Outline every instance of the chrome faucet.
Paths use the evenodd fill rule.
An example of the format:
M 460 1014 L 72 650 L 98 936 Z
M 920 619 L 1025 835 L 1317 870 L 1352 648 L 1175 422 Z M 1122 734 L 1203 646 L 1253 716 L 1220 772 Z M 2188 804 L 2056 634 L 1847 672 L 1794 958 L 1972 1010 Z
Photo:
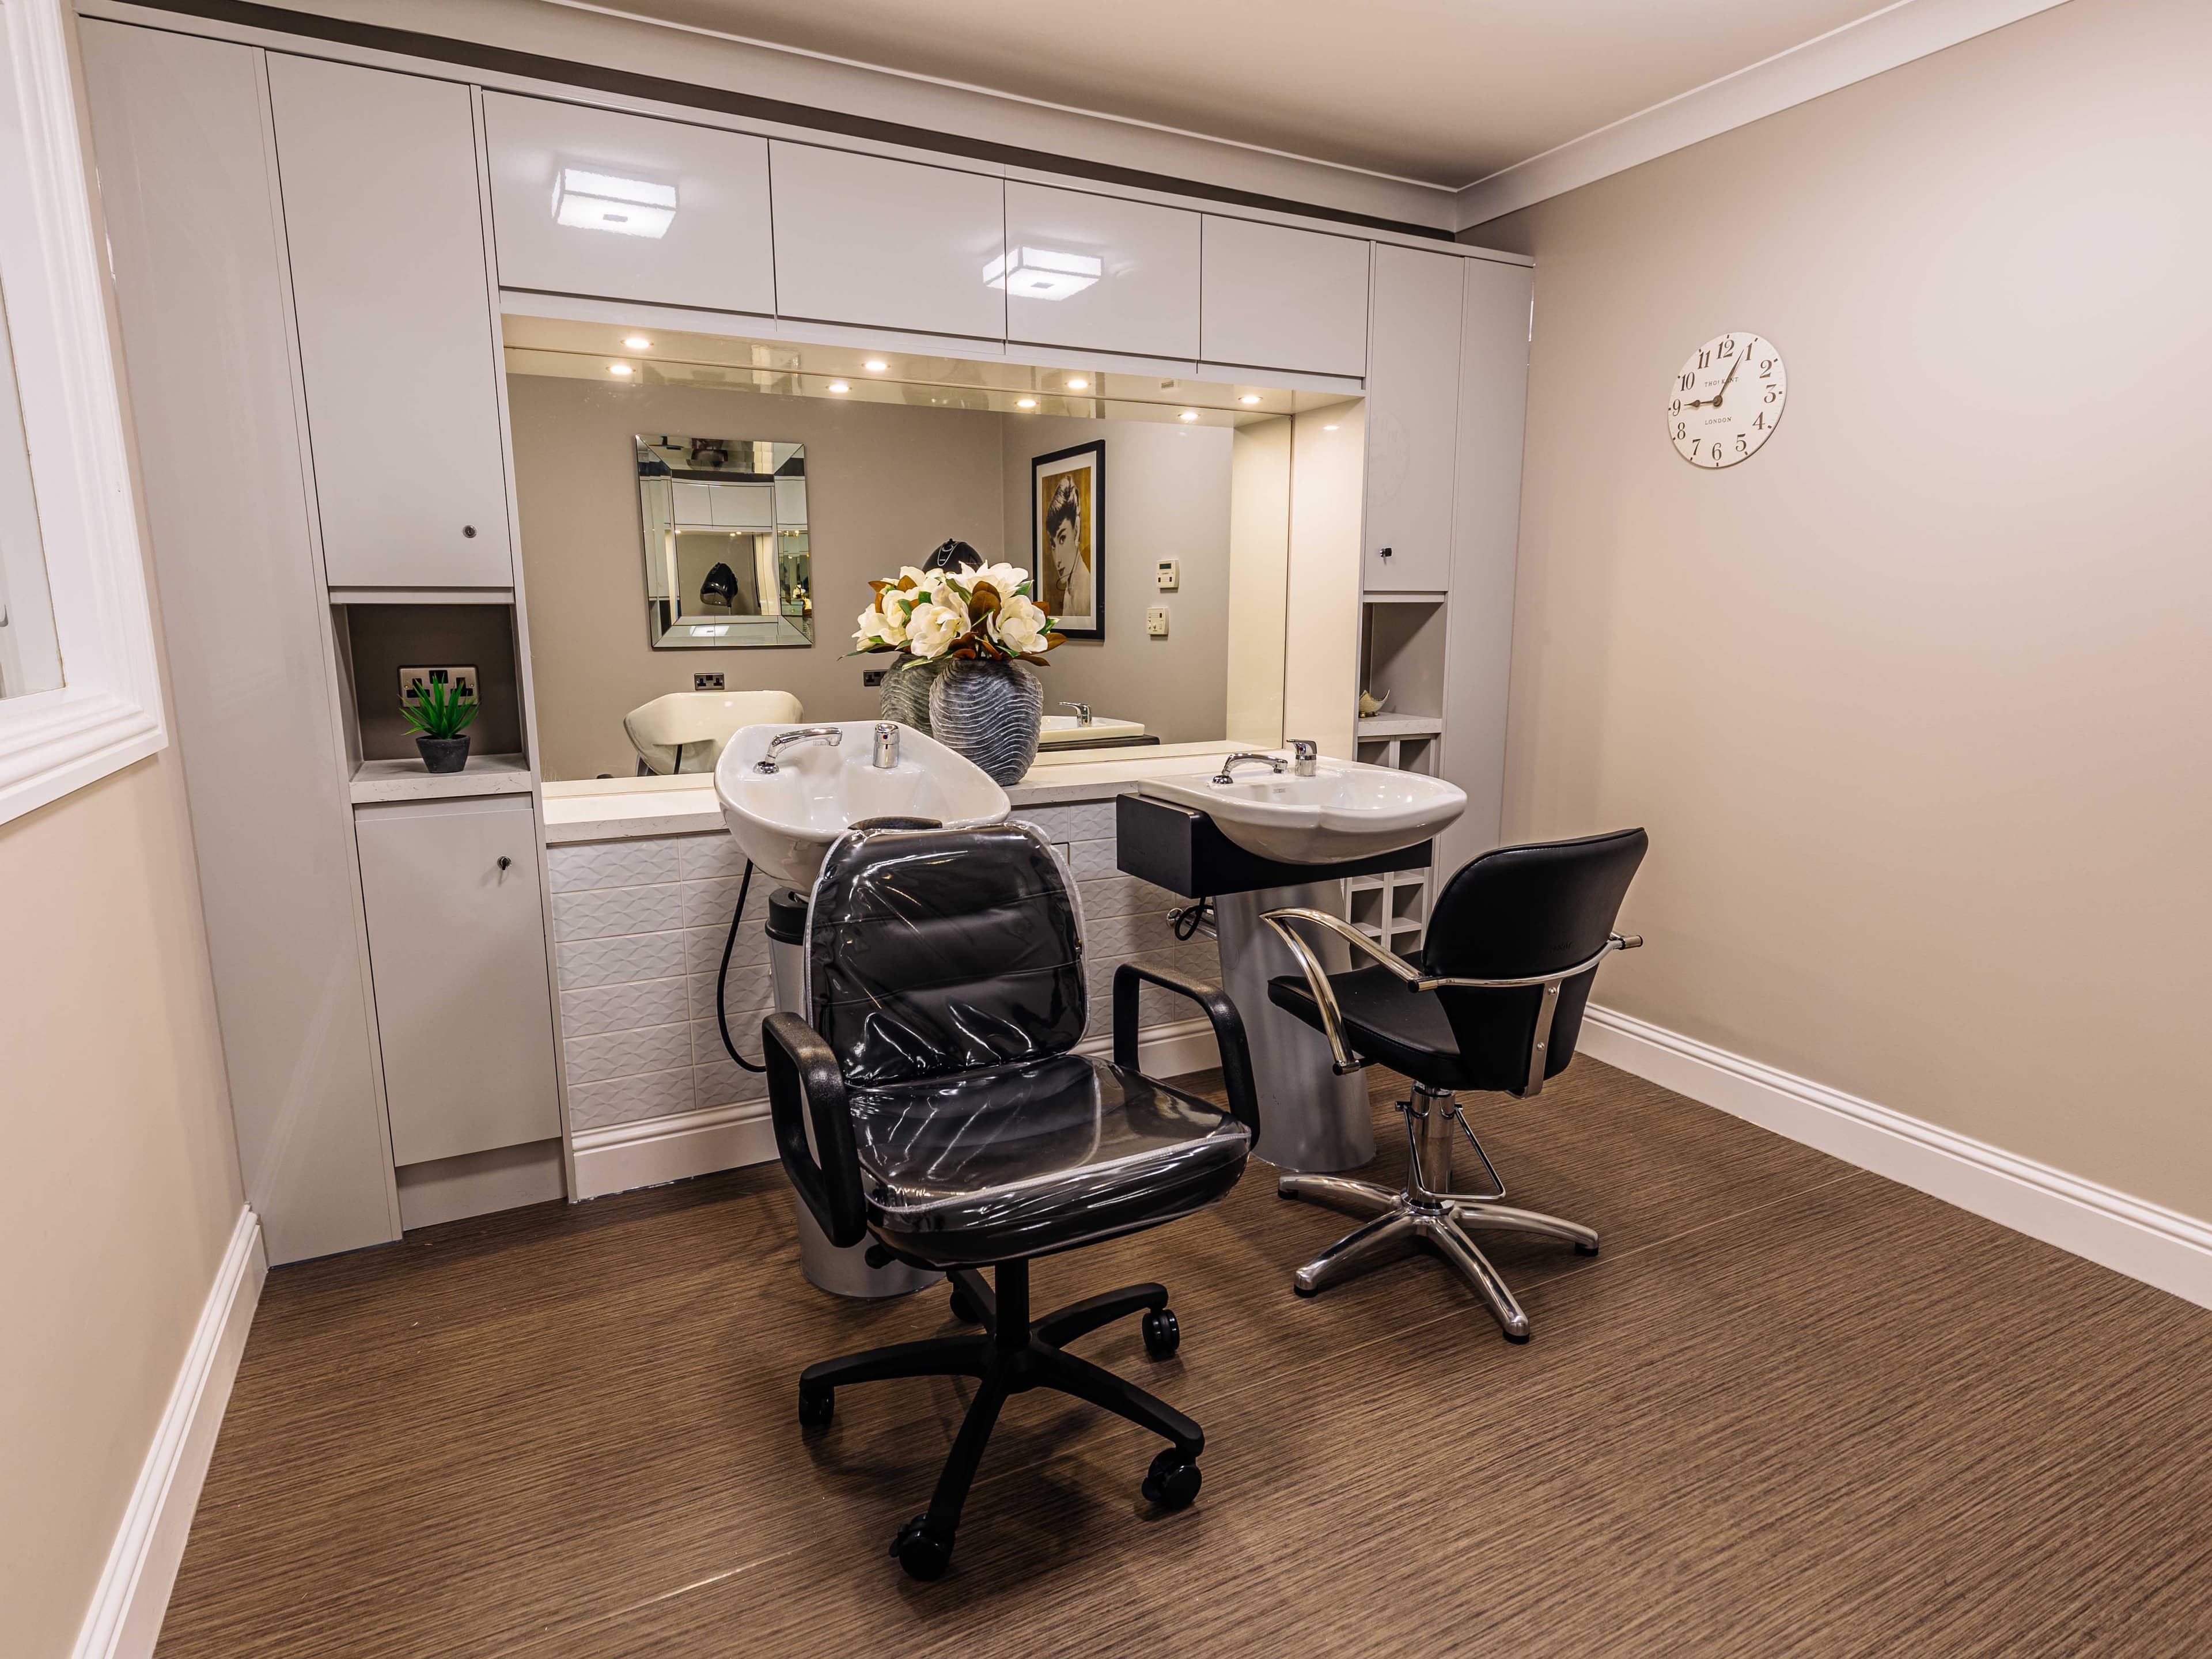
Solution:
M 1093 715 L 1091 707 L 1086 702 L 1070 701 L 1063 701 L 1060 706 L 1073 709 L 1076 712 L 1076 723 L 1079 727 L 1088 727 L 1093 725 Z
M 895 769 L 900 763 L 901 750 L 901 728 L 896 723 L 884 721 L 875 726 L 872 765 L 878 769 Z
M 1275 775 L 1279 775 L 1288 769 L 1289 763 L 1279 757 L 1257 752 L 1239 752 L 1225 757 L 1219 772 L 1210 781 L 1213 786 L 1226 786 L 1233 781 L 1233 769 L 1240 764 L 1255 763 L 1265 765 Z
M 757 774 L 772 775 L 780 772 L 779 757 L 786 748 L 817 742 L 834 747 L 842 744 L 842 730 L 837 726 L 826 725 L 794 729 L 781 732 L 770 739 L 764 757 L 756 763 L 753 769 Z
M 1299 777 L 1314 777 L 1316 772 L 1317 744 L 1314 740 L 1293 739 L 1288 744 L 1293 754 L 1292 774 Z

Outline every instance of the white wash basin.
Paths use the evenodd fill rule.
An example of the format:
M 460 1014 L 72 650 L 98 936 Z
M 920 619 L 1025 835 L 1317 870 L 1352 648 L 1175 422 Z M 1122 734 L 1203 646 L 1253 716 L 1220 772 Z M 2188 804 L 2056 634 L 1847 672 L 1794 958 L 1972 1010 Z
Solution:
M 1212 782 L 1215 771 L 1144 781 L 1139 787 L 1144 795 L 1206 812 L 1231 842 L 1259 856 L 1285 863 L 1322 864 L 1352 860 L 1396 850 L 1428 839 L 1456 820 L 1467 804 L 1463 791 L 1443 780 L 1393 769 L 1322 759 L 1311 777 L 1270 774 L 1252 763 L 1242 763 L 1226 786 Z
M 1109 738 L 1133 738 L 1145 736 L 1146 726 L 1140 722 L 1097 716 L 1089 726 L 1080 726 L 1073 714 L 1042 716 L 1040 742 L 1042 747 L 1049 748 L 1065 744 Z
M 810 891 L 830 845 L 856 821 L 884 817 L 916 817 L 935 819 L 951 828 L 1001 822 L 1010 811 L 1006 793 L 975 765 L 931 738 L 901 726 L 900 762 L 890 769 L 872 765 L 876 720 L 834 723 L 841 737 L 836 747 L 816 741 L 784 747 L 773 775 L 755 770 L 775 736 L 802 728 L 786 724 L 747 726 L 732 736 L 714 769 L 714 785 L 726 824 L 743 852 L 763 874 L 778 882 Z

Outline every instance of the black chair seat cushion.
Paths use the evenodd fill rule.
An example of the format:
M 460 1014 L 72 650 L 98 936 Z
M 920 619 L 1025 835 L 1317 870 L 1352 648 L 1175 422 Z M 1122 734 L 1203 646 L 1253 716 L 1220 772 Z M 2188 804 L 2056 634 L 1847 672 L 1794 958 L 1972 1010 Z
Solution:
M 1237 1182 L 1250 1140 L 1244 1125 L 1221 1108 L 1100 1060 L 1066 1053 L 955 1076 L 923 1079 L 852 1091 L 848 1101 L 869 1225 L 883 1243 L 939 1266 L 980 1266 L 1072 1249 L 1179 1218 L 1217 1200 Z
M 1347 1039 L 1355 1053 L 1432 1086 L 1453 1091 L 1497 1086 L 1494 1082 L 1481 1080 L 1462 1055 L 1449 1015 L 1437 993 L 1411 991 L 1386 969 L 1377 966 L 1328 976 L 1336 997 Z M 1326 1027 L 1305 978 L 1298 974 L 1271 980 L 1269 1000 L 1318 1030 Z

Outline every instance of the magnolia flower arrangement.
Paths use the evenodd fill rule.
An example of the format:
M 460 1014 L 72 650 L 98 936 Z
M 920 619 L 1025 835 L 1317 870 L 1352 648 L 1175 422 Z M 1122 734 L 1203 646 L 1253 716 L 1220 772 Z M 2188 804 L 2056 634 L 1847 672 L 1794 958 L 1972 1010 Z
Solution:
M 1003 563 L 966 567 L 956 572 L 906 566 L 895 580 L 871 581 L 874 601 L 859 617 L 856 653 L 902 650 L 924 661 L 946 658 L 1039 660 L 1064 638 L 1052 630 L 1054 622 L 1030 596 L 1030 577 L 1018 567 Z

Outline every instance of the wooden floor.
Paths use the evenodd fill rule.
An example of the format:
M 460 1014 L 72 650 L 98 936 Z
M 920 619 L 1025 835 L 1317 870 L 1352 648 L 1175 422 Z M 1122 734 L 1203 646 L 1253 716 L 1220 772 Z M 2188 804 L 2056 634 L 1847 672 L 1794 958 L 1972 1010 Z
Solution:
M 1000 1423 L 944 1582 L 909 1583 L 884 1553 L 896 1526 L 923 1507 L 971 1384 L 880 1384 L 841 1392 L 834 1428 L 809 1441 L 794 1422 L 794 1375 L 816 1358 L 952 1328 L 941 1291 L 882 1306 L 830 1300 L 799 1277 L 788 1193 L 773 1167 L 571 1207 L 554 1205 L 411 1234 L 404 1245 L 276 1271 L 269 1279 L 163 1632 L 161 1656 L 887 1656 L 2203 1654 L 2212 1650 L 2212 1315 L 1584 1059 L 1535 1103 L 1478 1100 L 1477 1122 L 1520 1203 L 1595 1224 L 1605 1254 L 1488 1239 L 1534 1322 L 1534 1341 L 1515 1348 L 1441 1264 L 1424 1258 L 1303 1301 L 1288 1273 L 1352 1223 L 1278 1198 L 1259 1165 L 1222 1206 L 1175 1226 L 1039 1265 L 1037 1309 L 1146 1277 L 1170 1284 L 1184 1334 L 1177 1358 L 1152 1364 L 1131 1321 L 1080 1345 L 1199 1418 L 1207 1433 L 1203 1496 L 1190 1511 L 1154 1515 L 1136 1493 L 1155 1441 L 1049 1394 L 1018 1396 Z M 1402 1168 L 1395 1115 L 1383 1111 L 1384 1172 Z

